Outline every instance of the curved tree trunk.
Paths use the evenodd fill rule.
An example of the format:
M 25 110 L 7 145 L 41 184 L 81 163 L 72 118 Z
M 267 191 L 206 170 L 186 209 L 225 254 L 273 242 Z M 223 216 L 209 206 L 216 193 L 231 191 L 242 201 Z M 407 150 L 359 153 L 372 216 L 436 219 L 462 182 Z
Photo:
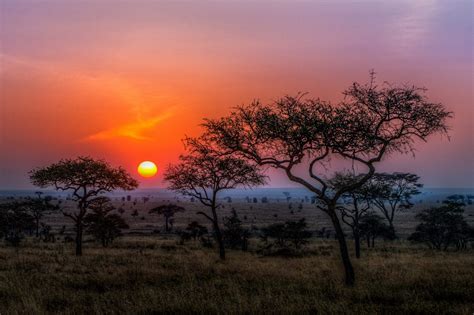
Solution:
M 76 241 L 76 252 L 75 250 L 76 256 L 82 256 L 82 241 L 83 231 L 82 222 L 78 222 L 77 224 L 76 222 Z
M 354 285 L 355 281 L 355 275 L 348 251 L 347 243 L 340 223 L 339 219 L 336 214 L 335 207 L 332 207 L 327 209 L 330 216 L 334 227 L 336 231 L 336 236 L 339 243 L 340 254 L 342 260 L 345 273 L 345 281 L 346 285 L 350 286 Z
M 218 226 L 217 222 L 216 222 L 214 227 L 216 236 L 216 240 L 218 244 L 219 248 L 219 256 L 221 260 L 225 260 L 225 249 L 221 232 L 219 227 Z
M 221 260 L 225 260 L 225 248 L 224 246 L 222 234 L 219 226 L 215 203 L 215 197 L 211 208 L 213 217 L 213 224 L 215 235 L 216 240 L 218 244 L 219 250 L 219 256 Z

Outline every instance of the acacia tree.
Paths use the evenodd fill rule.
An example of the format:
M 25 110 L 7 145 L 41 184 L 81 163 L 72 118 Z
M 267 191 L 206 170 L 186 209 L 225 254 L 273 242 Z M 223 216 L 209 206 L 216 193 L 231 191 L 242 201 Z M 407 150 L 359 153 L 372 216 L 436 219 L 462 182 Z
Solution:
M 374 191 L 368 182 L 360 187 L 346 193 L 341 197 L 342 202 L 338 209 L 340 210 L 341 216 L 341 220 L 351 229 L 354 240 L 354 243 L 356 258 L 360 258 L 361 221 L 371 208 L 371 202 Z M 357 176 L 350 173 L 337 173 L 331 181 L 330 184 L 333 189 L 336 190 L 347 185 L 358 181 L 360 176 Z
M 89 207 L 91 211 L 84 216 L 84 224 L 87 228 L 87 232 L 93 235 L 96 240 L 100 241 L 103 247 L 106 247 L 112 243 L 114 239 L 122 235 L 122 229 L 128 229 L 129 227 L 125 220 L 119 215 L 111 212 L 117 209 L 111 204 L 110 198 L 103 196 L 95 198 Z
M 26 210 L 22 202 L 13 201 L 15 202 L 1 203 L 0 206 L 0 239 L 4 238 L 6 242 L 14 246 L 18 246 L 23 238 L 25 232 L 30 232 L 35 228 L 34 219 Z
M 51 203 L 52 197 L 48 196 L 42 197 L 42 192 L 36 192 L 37 198 L 30 198 L 22 203 L 22 205 L 28 212 L 33 218 L 35 223 L 35 229 L 36 237 L 39 237 L 39 230 L 42 217 L 55 211 L 59 210 L 59 205 Z
M 166 232 L 169 232 L 169 221 L 176 213 L 185 211 L 185 208 L 172 204 L 168 204 L 166 205 L 162 205 L 154 208 L 149 211 L 149 213 L 154 213 L 159 215 L 163 215 L 165 219 L 165 228 Z
M 337 202 L 344 194 L 360 187 L 374 175 L 377 163 L 390 154 L 396 152 L 414 152 L 414 140 L 419 139 L 426 141 L 431 134 L 447 131 L 446 121 L 451 115 L 442 104 L 429 102 L 424 95 L 424 90 L 413 86 L 376 85 L 372 72 L 370 82 L 366 84 L 353 83 L 344 93 L 344 100 L 336 105 L 316 99 L 306 99 L 300 94 L 295 97 L 287 96 L 268 105 L 255 101 L 248 105 L 239 106 L 227 117 L 206 120 L 204 124 L 207 138 L 217 143 L 221 149 L 237 157 L 245 158 L 262 166 L 269 166 L 282 170 L 290 180 L 301 185 L 313 193 L 320 202 L 319 208 L 329 216 L 335 229 L 345 272 L 346 284 L 351 285 L 356 281 L 345 238 L 337 212 Z M 321 169 L 332 156 L 348 160 L 362 173 L 358 180 L 334 190 L 330 189 L 328 181 L 321 173 Z M 299 175 L 295 169 L 297 165 L 307 166 L 306 176 Z
M 379 209 L 388 222 L 393 237 L 396 237 L 393 224 L 395 213 L 403 209 L 410 209 L 413 205 L 411 198 L 415 195 L 420 194 L 420 190 L 418 190 L 424 186 L 419 182 L 419 175 L 408 173 L 399 173 L 397 172 L 392 174 L 382 173 L 376 173 L 370 180 L 371 185 L 374 189 L 374 192 L 372 200 L 373 205 Z
M 30 173 L 30 179 L 33 184 L 43 188 L 51 186 L 60 191 L 68 191 L 72 193 L 72 200 L 77 203 L 77 212 L 67 212 L 63 210 L 63 214 L 74 222 L 76 233 L 76 256 L 82 255 L 82 244 L 84 225 L 84 219 L 91 205 L 103 194 L 117 189 L 132 190 L 138 187 L 138 182 L 134 179 L 121 167 L 115 168 L 110 165 L 104 160 L 96 160 L 90 157 L 79 157 L 75 159 L 64 159 L 57 162 L 46 167 L 34 169 Z
M 447 201 L 442 207 L 435 207 L 424 210 L 416 215 L 416 218 L 421 221 L 417 226 L 415 231 L 408 239 L 414 242 L 425 243 L 431 248 L 438 250 L 447 250 L 450 245 L 455 245 L 459 248 L 459 242 L 463 243 L 468 237 L 468 233 L 472 234 L 472 227 L 469 226 L 463 215 L 464 211 L 462 203 L 452 202 Z
M 176 191 L 184 195 L 190 196 L 198 200 L 206 207 L 210 210 L 210 214 L 203 211 L 196 212 L 209 220 L 212 224 L 215 238 L 219 248 L 219 253 L 220 259 L 225 260 L 225 250 L 222 233 L 219 225 L 219 221 L 217 211 L 220 206 L 217 199 L 219 192 L 226 190 L 235 188 L 239 186 L 248 187 L 264 184 L 266 179 L 259 171 L 256 165 L 252 164 L 241 158 L 224 154 L 216 149 L 212 144 L 202 138 L 185 138 L 185 143 L 188 153 L 180 156 L 180 162 L 174 165 L 170 165 L 165 172 L 164 176 L 165 180 L 169 182 L 169 189 Z

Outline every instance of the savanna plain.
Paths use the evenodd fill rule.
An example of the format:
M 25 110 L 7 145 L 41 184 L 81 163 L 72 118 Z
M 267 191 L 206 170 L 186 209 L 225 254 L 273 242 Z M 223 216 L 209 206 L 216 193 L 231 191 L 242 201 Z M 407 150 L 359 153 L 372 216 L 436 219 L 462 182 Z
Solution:
M 331 224 L 300 192 L 291 191 L 294 208 L 281 192 L 268 190 L 248 193 L 251 197 L 234 195 L 223 199 L 222 217 L 229 216 L 232 208 L 238 209 L 244 225 L 249 228 L 291 219 L 306 218 L 313 236 L 296 256 L 263 255 L 260 250 L 264 243 L 255 235 L 250 237 L 248 251 L 228 250 L 226 260 L 220 261 L 215 248 L 203 246 L 198 240 L 182 242 L 176 232 L 193 220 L 202 220 L 195 214 L 198 204 L 163 193 L 156 196 L 148 192 L 143 196 L 113 196 L 114 204 L 123 207 L 130 229 L 106 248 L 87 237 L 82 258 L 74 256 L 74 244 L 64 240 L 72 229 L 60 214 L 50 215 L 47 219 L 55 232 L 66 226 L 65 236 L 53 242 L 45 242 L 28 236 L 18 248 L 0 244 L 0 314 L 98 313 L 109 314 L 202 313 L 211 314 L 264 313 L 377 314 L 381 313 L 406 314 L 472 314 L 474 307 L 474 249 L 439 251 L 432 250 L 420 244 L 411 244 L 405 237 L 414 227 L 414 215 L 429 204 L 436 204 L 441 196 L 423 194 L 414 208 L 400 214 L 396 221 L 397 230 L 401 231 L 398 240 L 377 240 L 374 248 L 367 248 L 364 242 L 360 259 L 353 259 L 357 282 L 354 287 L 345 287 L 337 243 L 333 237 L 316 237 L 317 231 Z M 171 232 L 165 232 L 163 218 L 148 213 L 149 207 L 171 201 L 181 205 L 187 210 L 177 214 Z M 473 221 L 474 207 L 467 206 L 465 215 L 469 222 Z M 269 196 L 268 201 L 261 203 L 263 196 Z M 353 257 L 353 248 L 349 237 L 350 250 Z

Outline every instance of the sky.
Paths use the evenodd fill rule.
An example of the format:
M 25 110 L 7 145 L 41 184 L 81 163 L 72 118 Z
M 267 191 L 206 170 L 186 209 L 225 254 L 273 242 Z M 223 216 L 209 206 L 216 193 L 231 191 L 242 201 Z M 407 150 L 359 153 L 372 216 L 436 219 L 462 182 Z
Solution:
M 402 0 L 398 1 L 330 0 L 324 1 L 219 1 L 83 0 L 79 1 L 0 0 L 0 189 L 32 189 L 28 179 L 28 170 L 82 154 L 105 159 L 114 165 L 121 165 L 137 177 L 136 166 L 143 160 L 153 160 L 158 166 L 158 177 L 141 180 L 141 187 L 165 187 L 162 177 L 163 169 L 183 152 L 182 137 L 199 135 L 201 119 L 225 116 L 234 106 L 248 103 L 255 99 L 269 102 L 287 94 L 308 92 L 309 96 L 337 102 L 342 98 L 341 92 L 354 81 L 366 82 L 370 68 L 376 70 L 378 80 L 427 87 L 429 100 L 442 103 L 454 113 L 448 138 L 437 134 L 418 146 L 416 155 L 392 155 L 380 165 L 379 170 L 416 172 L 427 187 L 474 187 L 473 20 L 473 1 Z M 270 185 L 276 187 L 291 186 L 282 174 L 272 171 Z

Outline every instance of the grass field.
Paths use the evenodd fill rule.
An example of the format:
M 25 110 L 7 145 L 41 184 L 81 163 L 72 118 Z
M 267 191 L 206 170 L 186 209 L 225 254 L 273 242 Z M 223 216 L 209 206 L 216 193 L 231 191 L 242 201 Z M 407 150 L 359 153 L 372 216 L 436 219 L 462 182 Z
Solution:
M 343 285 L 336 245 L 332 240 L 313 240 L 306 250 L 307 256 L 296 258 L 262 257 L 249 252 L 229 251 L 227 260 L 221 263 L 212 249 L 205 249 L 197 244 L 178 245 L 177 240 L 161 237 L 135 237 L 127 236 L 113 244 L 112 248 L 104 249 L 93 243 L 87 243 L 83 257 L 73 257 L 73 245 L 61 243 L 47 244 L 28 240 L 17 252 L 14 248 L 0 247 L 0 314 L 95 313 L 149 314 L 154 313 L 219 313 L 223 314 L 244 313 L 316 313 L 325 314 L 348 313 L 356 314 L 377 313 L 472 314 L 474 310 L 474 256 L 472 251 L 440 253 L 409 245 L 403 242 L 381 243 L 373 251 L 364 250 L 361 260 L 354 260 L 357 282 L 353 289 Z

